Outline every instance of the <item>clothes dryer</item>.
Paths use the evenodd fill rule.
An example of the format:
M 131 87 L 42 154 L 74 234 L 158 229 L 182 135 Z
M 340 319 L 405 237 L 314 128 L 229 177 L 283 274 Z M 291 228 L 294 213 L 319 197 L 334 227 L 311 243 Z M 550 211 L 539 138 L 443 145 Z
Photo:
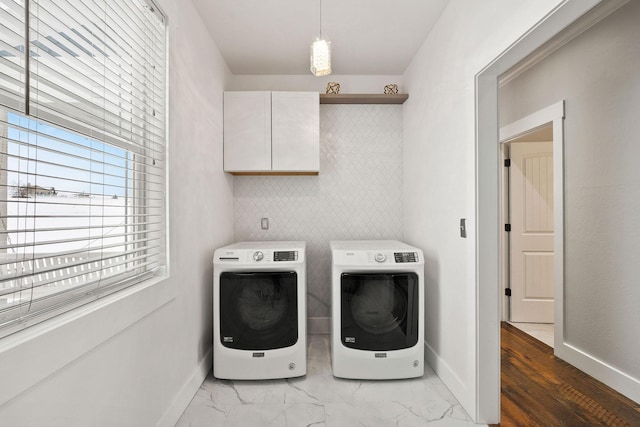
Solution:
M 424 263 L 422 250 L 398 241 L 331 241 L 332 261 L 332 329 L 331 350 L 333 375 L 337 377 L 359 379 L 394 379 L 420 377 L 424 372 Z
M 296 377 L 306 375 L 306 242 L 240 242 L 216 250 L 214 256 L 213 305 L 214 309 L 213 368 L 214 376 L 221 379 L 252 380 Z

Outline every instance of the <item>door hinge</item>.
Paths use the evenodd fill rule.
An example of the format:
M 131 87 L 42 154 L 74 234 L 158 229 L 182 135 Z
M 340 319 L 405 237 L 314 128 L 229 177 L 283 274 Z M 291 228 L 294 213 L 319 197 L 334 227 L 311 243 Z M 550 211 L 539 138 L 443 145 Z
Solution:
M 505 224 L 505 230 L 506 232 L 510 232 L 511 230 L 511 224 Z
M 505 295 L 510 297 L 511 295 L 511 288 L 505 288 Z
M 504 166 L 506 167 L 510 167 L 511 165 L 511 159 L 507 159 L 509 158 L 505 159 L 504 160 Z

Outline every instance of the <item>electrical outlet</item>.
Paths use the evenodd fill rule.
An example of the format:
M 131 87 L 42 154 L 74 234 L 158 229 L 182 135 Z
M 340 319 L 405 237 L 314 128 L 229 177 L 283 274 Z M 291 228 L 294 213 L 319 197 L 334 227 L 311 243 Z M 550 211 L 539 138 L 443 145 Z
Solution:
M 262 218 L 261 219 L 261 229 L 264 230 L 268 230 L 269 228 L 269 218 L 264 217 Z

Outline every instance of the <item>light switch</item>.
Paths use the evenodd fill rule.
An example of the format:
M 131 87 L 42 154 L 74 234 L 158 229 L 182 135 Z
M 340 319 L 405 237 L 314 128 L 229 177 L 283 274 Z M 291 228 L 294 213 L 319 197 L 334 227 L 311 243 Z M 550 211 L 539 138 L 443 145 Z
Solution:
M 460 235 L 462 238 L 466 238 L 467 237 L 466 230 L 466 220 L 465 218 L 461 218 L 460 221 Z
M 265 218 L 261 218 L 261 229 L 264 230 L 268 230 L 269 228 L 269 218 L 263 217 Z

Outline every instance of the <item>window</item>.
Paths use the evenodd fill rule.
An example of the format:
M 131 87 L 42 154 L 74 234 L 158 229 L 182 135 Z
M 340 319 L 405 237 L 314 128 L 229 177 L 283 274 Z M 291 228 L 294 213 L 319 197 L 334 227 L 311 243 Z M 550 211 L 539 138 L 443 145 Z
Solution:
M 6 335 L 161 273 L 165 265 L 165 22 L 155 6 L 146 0 L 0 0 L 0 336 Z

